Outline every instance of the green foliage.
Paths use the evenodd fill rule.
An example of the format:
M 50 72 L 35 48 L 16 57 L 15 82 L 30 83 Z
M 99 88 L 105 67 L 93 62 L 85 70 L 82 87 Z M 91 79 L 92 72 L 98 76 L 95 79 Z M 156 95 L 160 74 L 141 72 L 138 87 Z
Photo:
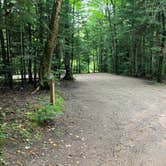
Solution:
M 3 157 L 3 152 L 2 154 L 3 150 L 3 146 L 5 142 L 5 141 L 7 138 L 6 128 L 6 124 L 4 123 L 2 124 L 0 124 L 0 165 L 4 166 L 7 165 L 7 164 L 4 158 Z
M 57 47 L 53 54 L 52 65 L 53 74 L 59 79 L 61 74 L 63 74 L 65 63 L 64 57 L 69 56 L 70 58 L 70 65 L 67 66 L 73 66 L 73 72 L 76 73 L 99 72 L 112 72 L 118 74 L 122 74 L 141 77 L 147 77 L 154 78 L 161 73 L 164 77 L 166 74 L 166 70 L 165 49 L 162 49 L 161 46 L 165 40 L 165 34 L 166 0 L 136 0 L 106 0 L 64 0 L 60 20 L 60 24 Z M 0 11 L 0 18 L 2 18 L 0 24 L 3 34 L 5 40 L 4 45 L 6 52 L 6 58 L 3 59 L 1 47 L 0 49 L 0 83 L 6 83 L 10 78 L 15 78 L 16 75 L 22 78 L 22 83 L 26 82 L 23 78 L 27 75 L 38 76 L 39 66 L 41 62 L 44 48 L 44 44 L 50 31 L 49 26 L 51 18 L 51 13 L 54 1 L 40 0 L 41 1 L 25 0 L 11 0 L 3 1 L 1 0 Z M 159 58 L 162 50 L 163 60 L 159 66 Z M 37 82 L 37 78 L 34 77 L 32 82 Z M 9 62 L 5 62 L 5 59 L 9 59 Z M 164 18 L 162 19 L 162 13 L 164 14 Z M 6 38 L 7 34 L 10 34 L 8 38 Z
M 0 124 L 0 142 L 5 139 L 7 138 L 6 129 L 6 124 L 4 123 L 2 124 Z
M 22 124 L 19 124 L 15 122 L 14 122 L 9 125 L 11 126 L 8 126 L 8 131 L 11 131 L 12 135 L 9 137 L 14 137 L 15 139 L 19 139 L 18 138 L 23 140 L 24 141 L 29 140 L 27 139 L 31 138 L 31 129 L 29 125 L 29 128 L 25 128 L 27 127 Z
M 3 141 L 7 138 L 7 132 L 6 134 L 7 126 L 7 125 L 4 120 L 6 119 L 6 113 L 4 112 L 1 113 L 0 111 L 0 145 L 2 143 L 3 145 Z
M 1 156 L 1 153 L 0 155 L 0 165 L 5 166 L 7 165 L 7 163 L 5 159 Z
M 65 135 L 64 134 L 64 133 L 60 131 L 56 131 L 55 133 L 56 137 L 60 138 Z
M 42 135 L 40 133 L 36 133 L 34 136 L 34 138 L 36 141 L 40 141 L 42 139 Z
M 62 97 L 58 96 L 57 96 L 56 100 L 56 104 L 55 105 L 51 105 L 47 103 L 41 102 L 40 103 L 40 108 L 29 113 L 27 115 L 29 119 L 39 124 L 40 125 L 45 125 L 50 121 L 54 119 L 58 116 L 63 115 L 62 108 L 64 101 Z

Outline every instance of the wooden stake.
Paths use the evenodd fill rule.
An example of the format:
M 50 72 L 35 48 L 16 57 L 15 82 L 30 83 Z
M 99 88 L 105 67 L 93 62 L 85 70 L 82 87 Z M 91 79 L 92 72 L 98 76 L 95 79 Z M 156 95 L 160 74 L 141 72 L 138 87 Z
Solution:
M 55 105 L 56 101 L 55 98 L 55 81 L 54 80 L 50 80 L 50 103 L 53 105 Z

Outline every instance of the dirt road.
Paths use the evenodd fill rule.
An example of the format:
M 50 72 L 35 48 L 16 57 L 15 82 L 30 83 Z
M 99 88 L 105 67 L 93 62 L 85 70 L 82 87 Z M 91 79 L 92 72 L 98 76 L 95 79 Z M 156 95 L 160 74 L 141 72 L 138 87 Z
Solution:
M 28 162 L 27 166 L 46 166 L 51 160 L 54 166 L 55 162 L 59 166 L 166 166 L 166 85 L 153 84 L 152 82 L 144 80 L 107 74 L 91 74 L 89 75 L 77 75 L 75 83 L 65 83 L 62 88 L 66 102 L 66 109 L 65 117 L 61 125 L 61 129 L 65 132 L 59 143 L 59 147 L 52 150 L 46 149 L 45 150 L 43 157 L 36 158 Z
M 62 165 L 73 166 L 77 165 L 84 166 L 166 166 L 166 85 L 155 85 L 147 81 L 133 78 L 110 75 L 111 74 L 92 74 L 90 75 L 79 75 L 75 77 L 77 81 L 73 84 L 67 83 L 63 89 L 68 96 L 66 98 L 66 105 L 69 110 L 67 119 L 74 123 L 70 126 L 69 124 L 69 136 L 64 140 L 68 142 L 67 150 L 61 152 L 57 158 L 58 163 Z

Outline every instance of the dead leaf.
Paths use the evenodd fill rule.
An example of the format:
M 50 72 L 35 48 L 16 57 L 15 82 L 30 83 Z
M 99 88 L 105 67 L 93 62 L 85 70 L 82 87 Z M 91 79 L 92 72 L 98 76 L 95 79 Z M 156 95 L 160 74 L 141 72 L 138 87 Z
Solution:
M 59 146 L 55 143 L 52 145 L 55 147 Z
M 31 156 L 36 154 L 31 150 L 29 152 L 28 150 L 28 154 Z
M 53 166 L 52 162 L 50 162 L 49 166 Z
M 17 150 L 16 153 L 21 154 L 22 153 L 21 150 Z

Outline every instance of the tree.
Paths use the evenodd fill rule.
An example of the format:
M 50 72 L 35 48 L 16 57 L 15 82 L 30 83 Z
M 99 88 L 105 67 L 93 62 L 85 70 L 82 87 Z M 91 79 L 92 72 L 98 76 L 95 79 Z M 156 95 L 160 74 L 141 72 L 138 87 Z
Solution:
M 131 0 L 90 0 L 86 1 L 76 0 L 65 0 L 62 6 L 62 0 L 48 0 L 36 1 L 28 0 L 24 1 L 16 0 L 0 0 L 0 82 L 12 88 L 15 82 L 23 87 L 30 83 L 36 87 L 39 80 L 41 86 L 49 85 L 47 82 L 52 70 L 60 79 L 60 72 L 65 69 L 66 73 L 64 79 L 73 80 L 73 73 L 108 72 L 112 73 L 137 77 L 142 77 L 150 79 L 155 79 L 160 83 L 166 76 L 165 45 L 166 32 L 165 28 L 166 20 L 165 14 L 166 12 L 166 0 L 139 0 L 135 1 Z M 56 44 L 58 45 L 56 50 L 54 50 Z
M 48 38 L 46 42 L 44 53 L 41 61 L 40 68 L 40 85 L 43 87 L 45 87 L 45 85 L 48 85 L 48 79 L 50 75 L 51 71 L 51 64 L 52 56 L 56 43 L 58 35 L 59 21 L 59 15 L 61 10 L 62 0 L 56 0 L 54 3 L 52 15 L 50 26 L 50 33 Z
M 70 13 L 70 2 L 69 0 L 65 0 L 64 3 L 64 29 L 65 37 L 64 35 L 65 46 L 64 55 L 65 53 L 64 59 L 65 71 L 66 69 L 65 77 L 62 79 L 67 80 L 73 80 L 72 68 L 70 67 L 72 67 L 71 54 L 71 43 L 72 45 L 71 41 L 72 35 L 70 26 L 70 22 L 71 20 L 69 15 Z

